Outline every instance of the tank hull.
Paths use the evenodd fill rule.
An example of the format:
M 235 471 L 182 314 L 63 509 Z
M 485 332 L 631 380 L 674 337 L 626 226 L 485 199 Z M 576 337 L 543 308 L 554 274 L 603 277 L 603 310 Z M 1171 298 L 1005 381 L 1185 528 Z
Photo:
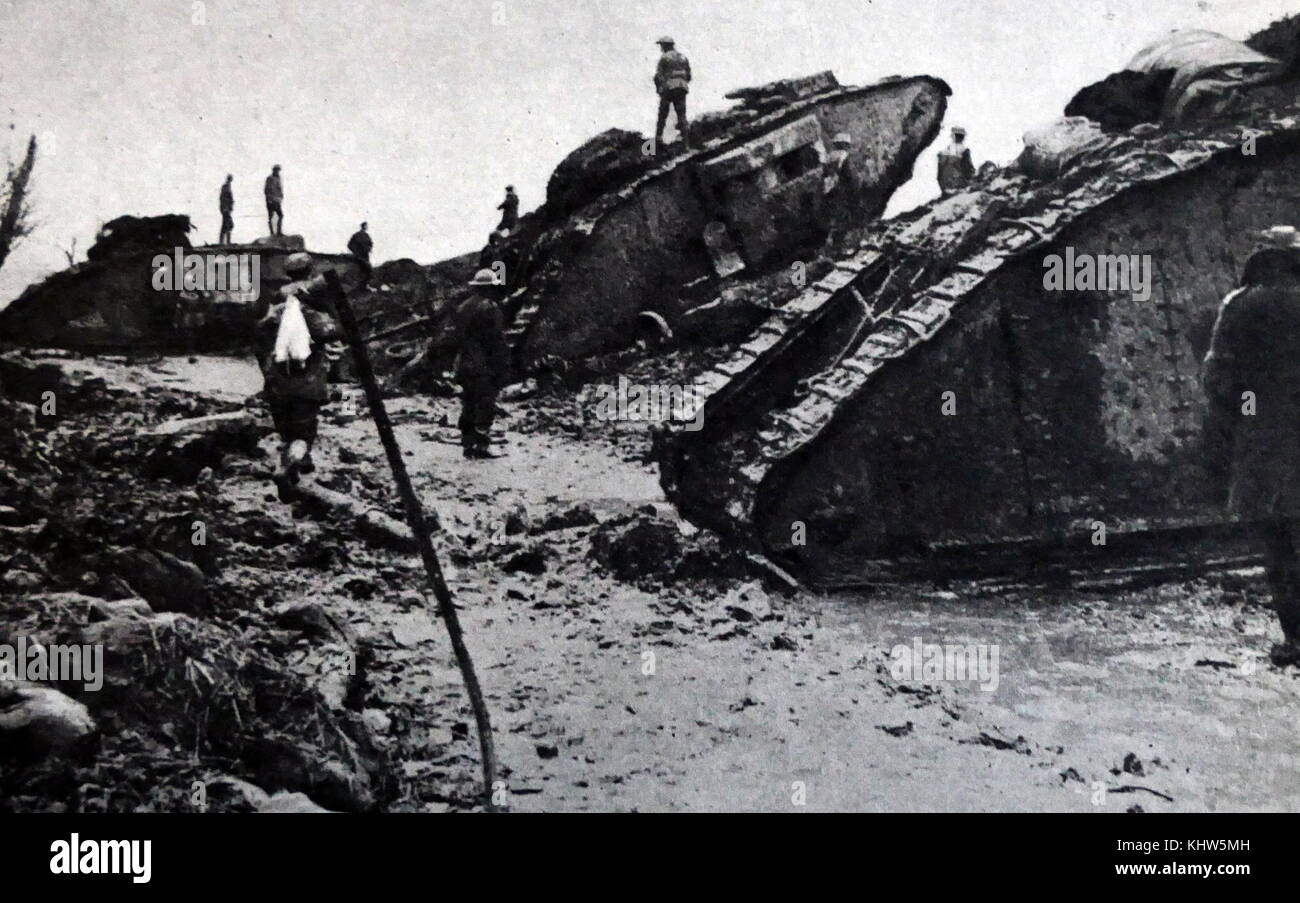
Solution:
M 79 264 L 32 286 L 0 313 L 0 341 L 30 347 L 62 348 L 86 352 L 148 351 L 153 352 L 237 352 L 247 350 L 252 327 L 274 289 L 288 282 L 283 263 L 290 250 L 260 245 L 229 245 L 181 249 L 183 254 L 241 258 L 249 261 L 247 272 L 252 274 L 251 259 L 256 258 L 257 283 L 244 292 L 234 283 L 226 290 L 187 291 L 155 288 L 156 258 L 177 253 L 170 248 L 117 255 Z M 311 254 L 316 272 L 335 268 L 348 288 L 360 284 L 362 276 L 358 262 L 348 255 Z
M 895 189 L 909 178 L 914 160 L 937 136 L 949 91 L 944 82 L 926 77 L 892 79 L 869 87 L 842 88 L 829 77 L 811 84 L 811 96 L 768 100 L 769 110 L 690 151 L 659 164 L 629 184 L 598 199 L 540 237 L 525 255 L 529 271 L 514 293 L 520 309 L 510 333 L 518 367 L 524 371 L 549 358 L 573 358 L 627 345 L 639 313 L 652 310 L 674 324 L 687 304 L 684 288 L 692 285 L 695 295 L 734 273 L 758 273 L 813 251 L 825 236 L 824 169 L 837 133 L 850 136 L 846 169 L 854 174 L 849 228 L 863 226 L 879 217 Z
M 1046 186 L 1015 179 L 938 202 L 909 223 L 870 237 L 854 256 L 706 379 L 705 428 L 667 437 L 661 452 L 664 488 L 688 516 L 741 537 L 817 583 L 851 582 L 882 571 L 881 560 L 969 553 L 987 561 L 989 549 L 1071 548 L 1107 555 L 1134 537 L 1179 534 L 1204 537 L 1240 536 L 1212 497 L 1202 466 L 1200 366 L 1221 299 L 1234 286 L 1259 229 L 1300 219 L 1300 122 L 1293 96 L 1289 107 L 1248 124 L 1261 132 L 1254 156 L 1241 153 L 1241 123 L 1142 141 L 1126 136 L 1082 169 Z M 1058 290 L 1046 288 L 1045 273 L 1053 258 L 1104 261 L 1131 256 L 1151 262 L 1149 298 L 1132 290 Z

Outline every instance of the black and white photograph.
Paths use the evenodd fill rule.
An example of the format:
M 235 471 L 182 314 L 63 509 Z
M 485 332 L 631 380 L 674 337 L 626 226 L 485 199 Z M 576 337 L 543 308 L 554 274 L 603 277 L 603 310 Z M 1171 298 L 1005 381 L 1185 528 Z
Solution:
M 0 809 L 44 830 L 31 873 L 149 884 L 150 841 L 215 824 L 214 844 L 296 830 L 345 836 L 414 829 L 418 815 L 868 813 L 885 826 L 917 814 L 1033 814 L 1017 835 L 1070 831 L 1086 815 L 1258 815 L 1300 811 L 1300 8 L 1282 0 L 0 0 Z M 1217 888 L 1251 874 L 1251 835 L 1215 822 L 1107 820 L 1085 858 L 1096 873 L 1212 878 Z M 360 819 L 247 819 L 247 815 L 368 814 Z

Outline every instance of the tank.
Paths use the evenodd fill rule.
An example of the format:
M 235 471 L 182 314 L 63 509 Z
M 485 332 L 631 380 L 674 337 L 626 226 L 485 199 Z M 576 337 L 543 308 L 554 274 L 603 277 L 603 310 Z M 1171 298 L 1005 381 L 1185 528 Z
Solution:
M 1235 286 L 1260 229 L 1300 221 L 1300 106 L 1295 83 L 1254 92 L 1245 111 L 1171 131 L 1152 126 L 1114 135 L 1054 179 L 1041 182 L 1011 171 L 984 175 L 971 188 L 872 229 L 858 249 L 777 313 L 699 384 L 704 426 L 696 432 L 670 427 L 656 447 L 665 491 L 688 518 L 736 537 L 819 586 L 849 585 L 900 574 L 977 573 L 1037 564 L 1112 563 L 1126 551 L 1168 561 L 1198 553 L 1202 562 L 1236 553 L 1242 533 L 1211 500 L 1202 466 L 1200 367 L 1221 299 Z M 1120 259 L 1150 263 L 1149 295 L 1114 277 L 1083 290 L 1061 290 L 1047 273 L 1090 259 L 1117 278 Z
M 294 251 L 303 249 L 300 237 L 266 238 L 254 244 L 191 247 L 188 240 L 189 218 L 179 214 L 154 217 L 121 217 L 106 224 L 86 260 L 29 287 L 0 313 L 0 342 L 35 347 L 62 348 L 87 352 L 205 352 L 236 353 L 248 350 L 252 327 L 274 289 L 288 282 L 283 260 Z M 181 273 L 187 253 L 203 261 L 221 261 L 220 280 L 211 288 L 187 291 L 173 287 L 158 288 L 156 260 L 161 256 L 169 259 L 171 271 Z M 346 287 L 354 288 L 364 280 L 358 262 L 350 256 L 310 253 L 316 272 L 336 269 Z M 228 268 L 224 262 L 232 261 L 238 270 Z
M 628 346 L 648 312 L 673 328 L 687 308 L 713 295 L 729 281 L 750 279 L 810 253 L 826 238 L 829 214 L 825 202 L 826 171 L 835 135 L 847 134 L 850 143 L 844 166 L 854 175 L 852 195 L 843 206 L 853 214 L 840 228 L 864 226 L 880 216 L 893 192 L 910 177 L 915 158 L 937 137 L 950 91 L 943 81 L 929 77 L 893 77 L 869 86 L 842 86 L 830 71 L 731 92 L 732 108 L 702 114 L 691 123 L 692 148 L 658 147 L 641 134 L 613 129 L 595 137 L 562 160 L 549 181 L 546 203 L 525 217 L 495 251 L 443 261 L 414 274 L 392 271 L 371 283 L 389 296 L 358 300 L 367 312 L 374 357 L 389 364 L 422 352 L 427 370 L 446 366 L 454 352 L 448 333 L 449 315 L 466 294 L 461 286 L 446 284 L 449 272 L 468 278 L 478 264 L 495 268 L 509 292 L 509 336 L 516 373 Z
M 519 310 L 509 331 L 517 367 L 525 372 L 547 358 L 574 358 L 626 345 L 640 314 L 649 311 L 673 325 L 689 304 L 713 292 L 725 279 L 749 276 L 793 260 L 825 239 L 824 169 L 835 135 L 845 133 L 850 141 L 846 166 L 855 174 L 854 227 L 879 218 L 893 192 L 910 177 L 914 160 L 937 137 L 950 91 L 944 82 L 931 77 L 891 78 L 866 87 L 841 86 L 831 72 L 824 73 L 731 92 L 737 107 L 693 124 L 694 149 L 658 160 L 649 156 L 650 167 L 614 190 L 606 191 L 528 241 L 514 290 Z

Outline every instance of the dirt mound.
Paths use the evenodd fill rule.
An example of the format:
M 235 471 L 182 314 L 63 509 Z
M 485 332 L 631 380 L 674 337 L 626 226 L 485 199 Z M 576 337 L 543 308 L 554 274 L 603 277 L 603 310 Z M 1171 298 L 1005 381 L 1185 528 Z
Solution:
M 740 579 L 753 574 L 743 555 L 713 534 L 701 533 L 683 522 L 663 518 L 649 508 L 633 516 L 613 519 L 598 526 L 591 534 L 591 554 L 595 560 L 621 581 L 649 586 L 684 581 L 720 581 Z

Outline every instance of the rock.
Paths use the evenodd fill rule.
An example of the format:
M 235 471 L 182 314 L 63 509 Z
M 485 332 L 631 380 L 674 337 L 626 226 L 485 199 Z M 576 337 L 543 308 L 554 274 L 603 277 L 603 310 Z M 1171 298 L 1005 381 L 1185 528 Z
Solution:
M 354 576 L 344 580 L 343 587 L 353 599 L 364 601 L 374 597 L 378 591 L 378 587 L 374 581 L 367 577 L 361 576 Z
M 572 506 L 564 512 L 549 515 L 534 527 L 533 533 L 541 533 L 593 525 L 598 523 L 599 519 L 587 504 L 583 503 Z
M 153 610 L 146 600 L 139 598 L 132 598 L 110 601 L 96 598 L 91 600 L 90 604 L 89 619 L 91 623 L 106 621 L 116 618 L 147 618 L 153 615 Z
M 544 744 L 537 744 L 536 751 L 539 757 L 544 760 L 552 759 L 558 757 L 559 751 L 555 745 Z
M 757 620 L 766 620 L 773 615 L 770 599 L 759 583 L 751 582 L 732 589 L 724 599 L 724 607 L 733 618 L 740 621 Z
M 409 612 L 397 618 L 391 629 L 391 635 L 394 642 L 398 645 L 405 648 L 412 648 L 422 643 L 435 640 L 438 634 L 426 612 L 421 610 Z
M 213 524 L 209 524 L 206 517 L 196 512 L 163 517 L 148 533 L 147 544 L 150 549 L 163 551 L 181 560 L 193 563 L 208 577 L 217 577 L 220 571 L 218 558 L 222 543 Z
M 522 503 L 517 503 L 510 508 L 505 517 L 504 524 L 504 531 L 506 535 L 513 536 L 528 532 L 530 520 L 527 510 Z
M 65 755 L 83 746 L 95 735 L 97 727 L 86 706 L 54 688 L 26 681 L 0 680 L 0 749 L 20 760 L 40 759 L 53 755 Z
M 98 645 L 103 648 L 103 685 L 101 690 L 86 697 L 87 702 L 96 712 L 127 700 L 138 701 L 141 689 L 137 684 L 137 671 L 142 668 L 156 668 L 160 666 L 159 648 L 160 638 L 184 622 L 197 624 L 186 615 L 175 613 L 155 613 L 145 617 L 129 607 L 125 609 L 109 609 L 109 617 L 81 626 L 68 641 L 80 644 Z
M 109 562 L 114 573 L 127 582 L 138 595 L 149 602 L 153 609 L 160 612 L 205 613 L 209 608 L 210 601 L 203 572 L 196 565 L 161 550 L 129 549 L 110 553 Z
M 522 572 L 537 575 L 544 573 L 546 569 L 546 550 L 539 545 L 518 552 L 508 559 L 502 566 L 505 571 L 511 573 Z
M 358 660 L 358 652 L 351 646 L 338 643 L 329 643 L 309 649 L 300 662 L 294 663 L 293 670 L 304 675 L 306 681 L 321 697 L 332 712 L 351 707 L 361 694 L 364 670 Z
M 639 519 L 622 525 L 608 524 L 592 533 L 591 544 L 592 552 L 596 560 L 621 580 L 632 580 L 655 574 L 665 574 L 671 571 L 682 555 L 682 538 L 675 525 L 657 520 Z
M 247 760 L 255 771 L 258 784 L 277 791 L 296 791 L 309 793 L 325 805 L 344 812 L 364 812 L 374 808 L 374 800 L 368 775 L 364 771 L 351 769 L 332 759 L 323 759 L 309 750 L 282 738 L 265 738 L 250 748 Z
M 383 710 L 375 708 L 368 708 L 361 711 L 361 716 L 367 727 L 371 732 L 377 735 L 387 734 L 392 729 L 392 720 Z
M 530 398 L 538 393 L 538 384 L 535 378 L 530 377 L 522 382 L 508 386 L 500 392 L 499 399 L 504 402 L 516 401 Z
M 318 640 L 339 642 L 349 646 L 354 640 L 354 634 L 348 625 L 331 615 L 320 602 L 306 600 L 285 602 L 272 610 L 271 615 L 275 623 L 282 628 L 299 632 Z
M 44 580 L 38 575 L 22 569 L 11 569 L 0 575 L 0 589 L 16 593 L 25 593 L 37 591 L 43 586 Z
M 183 484 L 194 484 L 206 468 L 219 469 L 223 457 L 231 453 L 246 456 L 255 455 L 260 439 L 269 432 L 269 426 L 246 411 L 163 422 L 143 435 L 144 441 L 154 444 L 144 463 L 144 474 L 152 479 L 164 477 Z
M 269 797 L 257 811 L 261 813 L 292 814 L 338 814 L 333 810 L 325 809 L 312 801 L 306 794 L 299 792 L 287 792 L 281 791 Z
M 263 789 L 247 781 L 229 776 L 222 776 L 205 782 L 208 810 L 218 806 L 221 811 L 245 813 L 262 811 L 271 801 L 270 795 Z

